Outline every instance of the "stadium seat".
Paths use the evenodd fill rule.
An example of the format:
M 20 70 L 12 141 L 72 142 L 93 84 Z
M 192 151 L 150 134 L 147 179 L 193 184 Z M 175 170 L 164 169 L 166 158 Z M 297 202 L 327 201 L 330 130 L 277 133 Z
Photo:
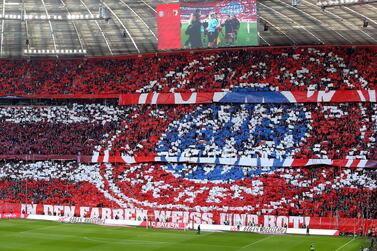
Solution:
M 377 80 L 375 69 L 377 65 L 377 54 L 375 48 L 356 48 L 351 54 L 347 47 L 301 47 L 297 48 L 279 48 L 237 49 L 212 52 L 211 51 L 191 53 L 183 52 L 175 52 L 170 54 L 148 55 L 141 57 L 132 56 L 121 58 L 73 60 L 42 60 L 28 61 L 24 60 L 14 61 L 4 60 L 0 61 L 0 95 L 43 95 L 66 94 L 108 94 L 158 92 L 174 92 L 215 91 L 245 88 L 258 91 L 263 90 L 281 91 L 348 90 L 354 90 L 375 89 Z

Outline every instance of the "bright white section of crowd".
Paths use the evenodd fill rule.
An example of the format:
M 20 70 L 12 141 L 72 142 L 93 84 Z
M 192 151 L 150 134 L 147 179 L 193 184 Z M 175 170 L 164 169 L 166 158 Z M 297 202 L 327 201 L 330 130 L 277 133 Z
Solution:
M 81 104 L 73 103 L 72 105 L 66 106 L 6 106 L 0 107 L 0 122 L 25 123 L 37 123 L 41 122 L 52 123 L 61 123 L 65 124 L 78 123 L 101 123 L 118 122 L 124 120 L 131 111 L 135 109 L 131 107 L 124 107 L 111 105 L 95 104 Z

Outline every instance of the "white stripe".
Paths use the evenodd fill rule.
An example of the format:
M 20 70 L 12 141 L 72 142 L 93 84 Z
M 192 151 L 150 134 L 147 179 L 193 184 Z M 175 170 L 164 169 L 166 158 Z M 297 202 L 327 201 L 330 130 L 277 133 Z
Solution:
M 104 153 L 104 157 L 103 162 L 106 163 L 109 161 L 109 150 L 105 150 Z
M 168 162 L 174 162 L 172 163 L 177 162 L 178 162 L 178 158 L 176 157 L 167 157 L 164 159 Z
M 294 96 L 291 91 L 282 91 L 281 94 L 285 97 L 287 98 L 290 103 L 297 103 L 297 102 Z
M 92 158 L 92 162 L 95 163 L 97 163 L 99 158 L 99 152 L 95 151 L 96 152 L 93 152 Z
M 210 164 L 214 164 L 216 160 L 216 158 L 206 157 L 202 157 L 204 158 L 199 158 L 199 163 Z
M 336 251 L 340 250 L 346 246 L 354 240 L 356 240 L 354 238 L 352 239 L 340 247 L 335 250 Z
M 322 91 L 318 91 L 317 103 L 318 102 L 330 102 L 332 98 L 336 92 L 337 91 L 328 91 L 330 92 Z
M 353 160 L 351 159 L 349 159 L 346 164 L 345 166 L 347 167 L 351 167 L 351 166 L 353 162 Z
M 219 158 L 219 160 L 220 164 L 227 165 L 233 165 L 237 162 L 237 158 Z
M 220 99 L 222 99 L 230 92 L 215 92 L 213 98 L 213 102 L 218 102 L 222 100 Z
M 316 165 L 323 164 L 332 165 L 332 162 L 334 162 L 330 159 L 309 159 L 306 165 L 307 166 L 312 165 Z
M 307 93 L 307 98 L 308 98 L 312 97 L 315 93 L 315 91 L 312 91 L 308 90 Z
M 294 160 L 295 159 L 285 159 L 283 163 L 283 167 L 291 167 Z
M 244 166 L 257 166 L 257 159 L 255 158 L 241 157 L 239 163 L 239 165 Z
M 241 249 L 247 248 L 255 244 L 271 238 L 274 236 L 271 235 L 269 236 L 264 238 L 251 243 L 247 245 L 242 247 Z
M 358 163 L 357 167 L 365 167 L 368 161 L 369 160 L 360 160 L 359 165 Z
M 155 162 L 161 162 L 162 161 L 162 157 L 157 156 L 157 157 L 154 158 Z
M 369 93 L 370 100 L 368 101 L 372 102 L 376 102 L 376 91 L 374 90 L 370 90 L 368 91 Z
M 134 157 L 126 155 L 122 155 L 121 157 L 126 164 L 132 164 L 136 163 L 136 161 Z
M 152 99 L 151 104 L 157 104 L 158 96 L 159 98 L 159 93 L 153 93 L 153 95 Z
M 142 93 L 144 94 L 140 94 L 138 104 L 145 104 L 148 96 L 148 93 Z
M 366 99 L 363 94 L 361 90 L 357 90 L 357 92 L 359 96 L 361 101 L 364 102 L 366 101 Z

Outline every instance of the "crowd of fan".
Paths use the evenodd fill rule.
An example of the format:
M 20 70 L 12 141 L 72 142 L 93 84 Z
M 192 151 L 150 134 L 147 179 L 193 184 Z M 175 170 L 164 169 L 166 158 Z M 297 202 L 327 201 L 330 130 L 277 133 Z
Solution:
M 331 216 L 377 218 L 377 172 L 373 169 L 324 167 L 292 168 L 272 168 L 211 165 L 176 165 L 172 167 L 168 165 L 141 164 L 135 165 L 117 165 L 79 164 L 72 162 L 9 162 L 0 164 L 0 201 L 67 205 L 85 206 L 124 207 L 150 207 L 157 208 L 208 211 L 216 210 L 220 211 L 227 210 L 259 214 L 264 213 L 282 215 Z
M 0 107 L 0 155 L 26 155 L 30 154 L 53 155 L 90 155 L 108 150 L 111 155 L 124 154 L 133 156 L 204 157 L 236 158 L 235 157 L 353 159 L 377 159 L 376 139 L 377 105 L 372 103 L 344 104 L 265 104 L 119 107 L 101 104 L 70 104 L 62 106 L 16 106 Z M 0 201 L 91 206 L 120 207 L 145 207 L 209 211 L 214 210 L 230 210 L 252 213 L 268 213 L 280 215 L 303 215 L 377 218 L 377 170 L 326 167 L 292 168 L 188 164 L 89 165 L 72 162 L 0 162 Z M 156 92 L 217 91 L 226 89 L 247 90 L 295 91 L 316 90 L 377 89 L 377 50 L 372 48 L 319 48 L 240 49 L 216 52 L 211 51 L 101 60 L 92 59 L 80 60 L 0 61 L 0 95 L 59 94 L 110 94 L 132 92 Z
M 198 209 L 197 204 L 203 211 L 218 210 L 233 210 L 256 213 L 267 212 L 271 214 L 282 215 L 340 216 L 345 217 L 364 217 L 375 218 L 377 213 L 375 209 L 377 184 L 375 170 L 355 169 L 339 170 L 329 167 L 293 168 L 251 168 L 235 166 L 207 165 L 185 165 L 185 169 L 180 169 L 182 176 L 177 176 L 171 168 L 164 166 L 160 167 L 146 164 L 142 166 L 138 165 L 132 168 L 128 167 L 121 172 L 122 168 L 116 170 L 113 178 L 121 191 L 130 196 L 141 196 L 142 200 L 153 202 L 157 201 L 157 205 L 166 204 L 170 207 L 177 205 L 184 205 L 182 209 Z M 221 179 L 209 181 L 209 177 L 213 176 L 216 172 Z M 242 173 L 244 177 L 233 180 L 231 180 Z M 166 169 L 173 174 L 166 175 Z
M 158 154 L 162 156 L 207 157 L 237 157 L 289 158 L 293 157 L 305 159 L 311 158 L 336 159 L 348 158 L 353 159 L 365 159 L 374 157 L 374 150 L 376 135 L 377 106 L 370 104 L 346 104 L 328 105 L 306 104 L 270 105 L 266 104 L 260 105 L 246 104 L 248 105 L 221 105 L 199 106 L 195 111 L 186 115 L 180 120 L 173 120 L 166 131 L 162 134 L 157 147 Z
M 251 213 L 267 213 L 281 215 L 296 215 L 358 217 L 375 218 L 377 214 L 377 189 L 376 170 L 358 169 L 340 169 L 332 167 L 286 168 L 248 167 L 213 165 L 194 165 L 190 164 L 182 165 L 177 174 L 170 166 L 145 164 L 128 167 L 117 166 L 113 169 L 112 178 L 113 190 L 117 186 L 126 196 L 135 197 L 139 200 L 147 201 L 155 206 L 166 205 L 173 208 L 177 205 L 183 205 L 181 209 L 199 209 L 204 211 L 219 210 L 234 210 Z
M 112 136 L 120 126 L 121 122 L 132 112 L 133 107 L 121 107 L 108 105 L 92 104 L 81 105 L 77 104 L 73 104 L 68 106 L 47 106 L 43 107 L 35 106 L 14 106 L 0 107 L 0 153 L 6 155 L 15 155 L 34 154 L 49 155 L 53 154 L 62 155 L 76 155 L 80 154 L 85 155 L 91 155 L 95 146 L 99 145 L 104 141 Z
M 375 143 L 376 133 L 377 105 L 368 103 L 362 104 L 256 104 L 234 105 L 158 106 L 121 107 L 99 104 L 40 107 L 25 106 L 11 107 L 0 107 L 0 151 L 2 155 L 27 155 L 31 154 L 50 155 L 91 155 L 95 152 L 109 151 L 111 155 L 123 154 L 133 156 L 150 156 L 157 155 L 167 157 L 209 157 L 234 158 L 238 157 L 283 159 L 287 158 L 358 159 L 373 159 L 376 155 Z
M 98 165 L 80 165 L 74 162 L 20 162 L 4 162 L 0 164 L 0 200 L 12 203 L 26 203 L 37 204 L 41 203 L 48 204 L 71 205 L 94 206 L 110 206 L 111 204 L 105 197 L 101 188 L 101 181 L 98 175 Z
M 111 94 L 137 92 L 159 92 L 212 91 L 242 87 L 247 87 L 259 90 L 303 90 L 375 89 L 377 81 L 377 50 L 373 48 L 319 47 L 314 48 L 242 49 L 185 53 L 160 54 L 160 55 L 111 59 L 59 60 L 8 61 L 4 60 L 0 62 L 0 94 L 6 95 L 53 94 Z

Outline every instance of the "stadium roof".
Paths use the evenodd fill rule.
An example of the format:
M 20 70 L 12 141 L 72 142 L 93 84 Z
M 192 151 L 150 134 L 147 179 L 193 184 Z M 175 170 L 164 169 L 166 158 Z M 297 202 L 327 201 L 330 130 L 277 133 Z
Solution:
M 1 20 L 1 30 L 0 57 L 22 56 L 25 49 L 46 50 L 69 50 L 77 49 L 86 50 L 88 56 L 114 55 L 156 51 L 157 47 L 156 4 L 163 1 L 147 0 L 104 0 L 103 4 L 108 10 L 111 20 L 55 20 L 51 21 L 45 20 Z M 260 43 L 264 45 L 322 44 L 377 44 L 377 3 L 327 8 L 323 10 L 316 4 L 316 0 L 302 0 L 297 8 L 293 7 L 290 0 L 258 0 Z M 23 6 L 21 0 L 4 1 L 0 2 L 2 17 L 14 15 L 20 15 L 22 9 L 26 10 L 24 14 L 37 16 L 54 15 L 66 17 L 76 15 L 89 16 L 99 14 L 100 0 L 27 0 Z M 369 24 L 367 28 L 363 28 L 363 22 L 366 17 Z M 263 31 L 266 23 L 269 31 Z

